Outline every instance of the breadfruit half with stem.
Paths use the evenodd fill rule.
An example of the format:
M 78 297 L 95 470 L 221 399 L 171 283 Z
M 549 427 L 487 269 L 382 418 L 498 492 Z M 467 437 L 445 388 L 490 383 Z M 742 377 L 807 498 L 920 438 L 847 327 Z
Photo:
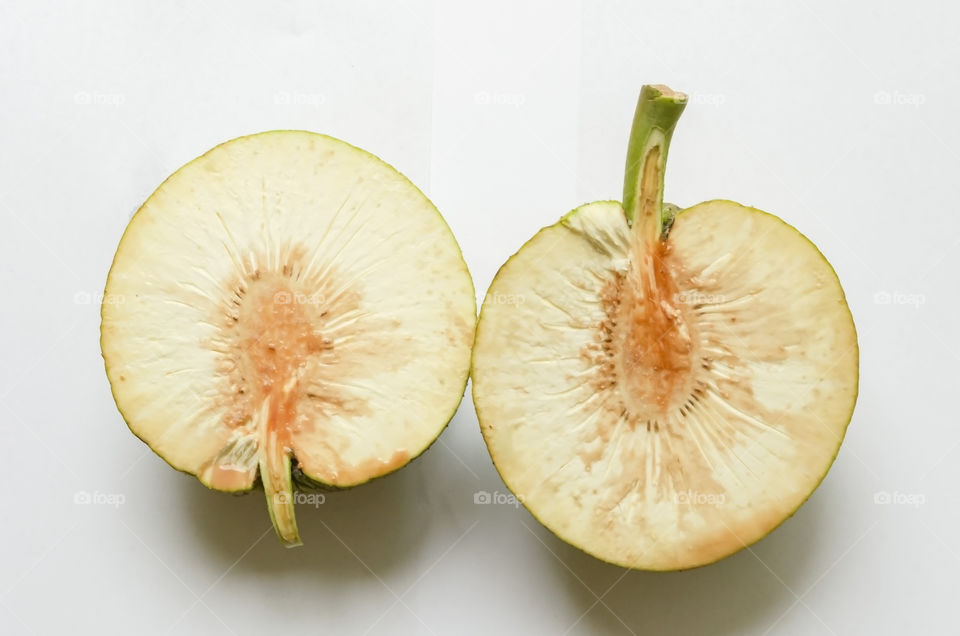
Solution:
M 713 200 L 681 210 L 663 202 L 664 173 L 670 139 L 687 97 L 664 86 L 645 86 L 640 95 L 628 148 L 623 204 L 606 200 L 581 206 L 538 233 L 502 266 L 488 290 L 478 324 L 472 364 L 473 397 L 487 447 L 503 480 L 537 519 L 566 541 L 603 560 L 635 569 L 680 570 L 714 562 L 764 537 L 798 509 L 822 480 L 837 454 L 855 405 L 858 387 L 858 346 L 854 323 L 837 276 L 828 261 L 808 239 L 776 216 L 729 201 Z
M 473 285 L 456 240 L 433 204 L 401 174 L 373 155 L 334 138 L 305 131 L 273 131 L 235 139 L 218 146 L 176 171 L 154 192 L 132 218 L 120 242 L 108 276 L 102 310 L 101 347 L 115 402 L 131 430 L 174 468 L 194 475 L 211 489 L 240 493 L 262 483 L 277 535 L 288 545 L 300 544 L 294 512 L 294 480 L 338 488 L 361 484 L 404 466 L 437 438 L 458 407 L 467 381 L 476 314 Z

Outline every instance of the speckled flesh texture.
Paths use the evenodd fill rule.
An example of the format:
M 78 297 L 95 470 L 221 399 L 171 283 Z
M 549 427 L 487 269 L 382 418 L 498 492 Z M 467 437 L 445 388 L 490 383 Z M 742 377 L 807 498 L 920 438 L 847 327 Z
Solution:
M 102 306 L 102 350 L 115 399 L 130 428 L 170 464 L 220 491 L 245 491 L 261 479 L 279 536 L 290 545 L 300 542 L 293 513 L 291 470 L 297 467 L 310 480 L 339 488 L 360 484 L 403 466 L 435 440 L 456 409 L 465 387 L 474 332 L 475 306 L 472 282 L 454 238 L 436 209 L 410 182 L 378 158 L 333 138 L 301 131 L 277 131 L 240 138 L 218 146 L 169 177 L 134 216 L 119 246 L 107 283 L 106 295 L 124 300 Z
M 678 213 L 667 235 L 640 245 L 619 202 L 586 204 L 536 235 L 499 270 L 487 296 L 524 298 L 523 304 L 484 303 L 473 355 L 473 395 L 484 438 L 502 478 L 533 515 L 561 538 L 606 561 L 634 568 L 661 570 L 683 569 L 710 563 L 760 539 L 792 514 L 819 484 L 837 454 L 857 396 L 858 338 L 836 274 L 814 245 L 793 228 L 771 215 L 727 201 L 708 201 Z

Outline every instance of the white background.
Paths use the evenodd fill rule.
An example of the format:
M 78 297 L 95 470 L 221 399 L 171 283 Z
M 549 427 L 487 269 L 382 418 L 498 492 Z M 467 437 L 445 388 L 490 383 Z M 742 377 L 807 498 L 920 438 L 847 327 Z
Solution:
M 0 538 L 0 634 L 205 634 L 959 634 L 960 428 L 952 399 L 958 394 L 957 275 L 960 264 L 957 175 L 960 168 L 958 4 L 946 2 L 581 2 L 569 1 L 240 3 L 20 2 L 0 5 L 0 360 L 0 444 L 7 487 Z M 305 547 L 286 551 L 272 534 L 261 494 L 238 498 L 207 491 L 193 478 L 174 472 L 127 431 L 111 400 L 99 353 L 97 300 L 117 243 L 131 213 L 170 172 L 217 143 L 239 135 L 273 128 L 306 128 L 338 136 L 378 154 L 422 187 L 444 214 L 459 240 L 481 296 L 499 265 L 539 228 L 586 200 L 618 198 L 629 123 L 640 84 L 661 82 L 691 93 L 691 102 L 673 140 L 666 198 L 682 205 L 726 197 L 776 213 L 810 237 L 833 263 L 845 287 L 861 339 L 861 390 L 857 410 L 836 464 L 810 502 L 766 540 L 713 566 L 676 574 L 628 572 L 597 561 L 556 539 L 521 508 L 473 505 L 475 491 L 505 492 L 485 450 L 469 398 L 436 445 L 409 467 L 385 479 L 297 510 Z M 74 503 L 76 494 L 124 501 L 119 505 Z M 920 505 L 874 503 L 878 493 Z

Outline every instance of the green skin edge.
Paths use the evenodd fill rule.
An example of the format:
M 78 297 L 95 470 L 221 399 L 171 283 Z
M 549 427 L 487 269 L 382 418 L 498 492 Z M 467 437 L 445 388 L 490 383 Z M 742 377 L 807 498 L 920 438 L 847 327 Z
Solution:
M 303 133 L 330 140 L 362 154 L 389 168 L 402 177 L 422 198 L 438 217 L 461 254 L 461 264 L 471 283 L 471 298 L 474 305 L 474 315 L 477 314 L 475 286 L 454 234 L 443 216 L 424 193 L 404 175 L 390 164 L 368 151 L 331 136 L 310 131 L 293 129 L 280 129 L 240 136 L 221 143 L 180 167 L 164 180 L 136 211 L 124 231 L 118 244 L 117 253 L 126 236 L 133 219 L 168 182 L 177 174 L 222 146 L 237 140 L 266 135 L 293 133 Z M 462 379 L 460 398 L 436 436 L 404 464 L 382 475 L 344 487 L 329 484 L 308 475 L 288 461 L 291 465 L 290 477 L 285 484 L 287 493 L 292 493 L 294 484 L 303 488 L 331 491 L 348 490 L 385 477 L 405 467 L 425 453 L 439 438 L 453 419 L 465 394 L 470 375 L 470 367 Z M 176 466 L 154 448 L 149 442 L 134 431 L 127 416 L 119 406 L 112 384 L 108 382 L 113 399 L 119 413 L 130 431 L 171 467 L 184 474 L 197 477 L 194 473 Z M 197 478 L 209 490 L 242 496 L 256 490 L 263 490 L 262 481 L 259 476 L 249 488 L 232 490 L 217 489 Z M 276 526 L 272 503 L 267 496 L 269 515 L 279 538 L 289 547 L 300 546 L 299 535 L 295 528 L 296 542 L 288 542 Z M 116 252 L 107 275 L 108 284 L 116 259 Z M 103 349 L 103 335 L 101 329 L 101 357 Z M 103 305 L 101 305 L 101 327 L 103 318 Z M 105 373 L 108 368 L 104 359 Z
M 661 134 L 663 138 L 660 155 L 660 181 L 656 200 L 660 213 L 655 217 L 660 240 L 665 240 L 675 218 L 700 206 L 715 203 L 731 203 L 772 219 L 787 226 L 814 249 L 833 274 L 839 280 L 834 268 L 815 244 L 797 229 L 773 214 L 726 199 L 714 199 L 683 209 L 669 203 L 663 203 L 663 178 L 668 146 L 677 120 L 685 107 L 686 97 L 665 96 L 660 86 L 644 86 L 640 94 L 629 141 L 624 184 L 624 204 L 613 200 L 602 200 L 578 206 L 560 218 L 557 223 L 542 228 L 501 266 L 494 278 L 499 277 L 508 263 L 541 233 L 552 229 L 559 225 L 567 226 L 569 221 L 586 207 L 598 203 L 620 203 L 629 224 L 633 228 L 638 196 L 639 173 L 642 168 L 642 153 L 652 135 Z M 601 561 L 627 569 L 661 572 L 675 572 L 698 569 L 720 561 L 760 541 L 778 528 L 795 514 L 820 486 L 837 458 L 854 412 L 859 392 L 859 340 L 857 336 L 855 390 L 850 410 L 837 443 L 836 450 L 816 484 L 799 506 L 771 529 L 769 533 L 712 560 L 690 568 L 643 568 L 605 558 L 567 540 L 549 527 L 528 507 L 521 502 L 530 514 L 560 540 L 573 546 Z M 489 290 L 482 305 L 475 337 L 474 351 L 483 319 L 483 311 L 489 295 Z M 492 460 L 495 469 L 506 487 L 516 494 L 496 463 Z M 841 286 L 841 294 L 856 336 L 856 326 Z M 473 401 L 478 420 L 483 421 L 482 409 L 474 394 Z M 471 372 L 474 359 L 471 355 Z M 482 425 L 480 433 L 485 434 Z

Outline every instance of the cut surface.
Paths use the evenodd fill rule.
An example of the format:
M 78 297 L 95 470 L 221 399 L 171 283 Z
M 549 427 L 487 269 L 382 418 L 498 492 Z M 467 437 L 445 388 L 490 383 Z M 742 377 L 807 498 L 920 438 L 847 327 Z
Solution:
M 314 481 L 338 487 L 354 486 L 399 468 L 423 451 L 438 435 L 459 405 L 468 372 L 475 312 L 472 282 L 453 236 L 432 204 L 404 177 L 372 155 L 334 139 L 308 132 L 279 131 L 231 140 L 185 166 L 164 183 L 133 217 L 121 242 L 108 279 L 106 294 L 120 301 L 102 306 L 102 349 L 115 398 L 131 429 L 176 468 L 194 474 L 212 488 L 230 491 L 250 490 L 259 474 L 268 491 L 285 499 L 270 502 L 276 524 L 295 543 L 296 530 L 289 501 L 291 463 Z
M 728 201 L 710 201 L 681 212 L 657 248 L 634 258 L 631 229 L 619 202 L 585 205 L 539 233 L 503 266 L 488 291 L 488 298 L 523 297 L 523 304 L 484 303 L 474 349 L 473 395 L 485 440 L 500 474 L 533 515 L 563 539 L 609 562 L 642 569 L 682 569 L 710 563 L 763 537 L 797 509 L 821 481 L 838 451 L 857 396 L 858 353 L 855 329 L 839 283 L 830 265 L 807 239 L 778 218 Z

